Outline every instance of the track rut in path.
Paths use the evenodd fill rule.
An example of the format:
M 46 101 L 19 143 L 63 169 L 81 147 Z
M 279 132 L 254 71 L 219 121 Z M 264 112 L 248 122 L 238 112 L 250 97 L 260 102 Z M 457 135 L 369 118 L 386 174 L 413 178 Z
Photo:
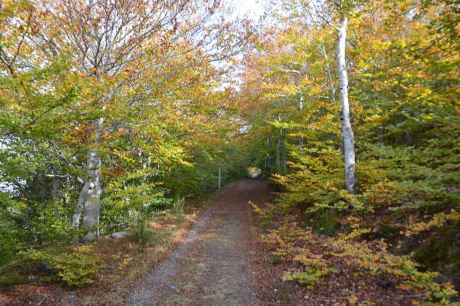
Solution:
M 174 251 L 170 257 L 160 264 L 143 278 L 132 292 L 126 305 L 159 305 L 163 306 L 182 305 L 217 305 L 221 306 L 232 305 L 262 305 L 257 299 L 252 282 L 252 272 L 250 264 L 251 215 L 248 201 L 262 202 L 270 196 L 268 185 L 263 182 L 252 180 L 241 180 L 225 187 L 213 200 L 213 205 L 205 212 L 201 216 L 189 233 L 185 241 Z

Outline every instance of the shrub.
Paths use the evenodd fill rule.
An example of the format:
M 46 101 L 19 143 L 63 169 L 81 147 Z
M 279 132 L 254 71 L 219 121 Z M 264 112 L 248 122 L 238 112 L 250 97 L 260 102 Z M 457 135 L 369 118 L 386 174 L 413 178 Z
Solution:
M 81 247 L 69 252 L 58 252 L 58 250 L 47 251 L 43 250 L 29 250 L 21 253 L 22 260 L 31 266 L 43 265 L 47 267 L 52 275 L 68 286 L 73 287 L 83 287 L 89 285 L 94 282 L 97 272 L 99 269 L 99 263 L 96 257 L 88 252 L 89 251 L 88 247 Z
M 283 281 L 295 281 L 302 285 L 312 286 L 316 284 L 321 278 L 326 276 L 331 273 L 336 272 L 335 268 L 329 267 L 326 261 L 319 258 L 312 258 L 308 252 L 303 253 L 305 254 L 295 256 L 293 259 L 294 262 L 298 262 L 304 267 L 304 271 L 290 272 L 284 272 L 283 277 L 282 276 Z

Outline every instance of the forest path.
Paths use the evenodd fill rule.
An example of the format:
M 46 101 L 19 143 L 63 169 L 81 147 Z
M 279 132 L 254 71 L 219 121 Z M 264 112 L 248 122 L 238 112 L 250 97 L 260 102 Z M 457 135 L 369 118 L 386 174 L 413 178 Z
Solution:
M 185 241 L 173 252 L 171 256 L 146 275 L 129 297 L 128 305 L 160 305 L 164 306 L 175 305 L 217 305 L 221 306 L 230 305 L 249 305 L 253 306 L 262 304 L 257 300 L 252 280 L 253 272 L 250 265 L 251 247 L 251 208 L 247 201 L 253 201 L 259 203 L 269 199 L 270 191 L 267 183 L 259 181 L 246 179 L 228 185 L 216 195 L 210 208 L 204 212 L 189 233 Z

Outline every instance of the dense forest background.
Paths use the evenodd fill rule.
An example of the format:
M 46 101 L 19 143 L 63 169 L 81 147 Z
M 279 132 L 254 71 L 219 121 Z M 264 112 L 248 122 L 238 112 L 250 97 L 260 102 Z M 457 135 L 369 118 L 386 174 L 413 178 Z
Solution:
M 269 5 L 259 24 L 231 17 L 220 1 L 17 1 L 2 1 L 0 7 L 0 267 L 6 267 L 20 257 L 30 260 L 47 259 L 47 247 L 87 242 L 128 227 L 142 236 L 145 222 L 155 212 L 179 207 L 185 200 L 215 191 L 221 183 L 245 176 L 247 166 L 259 167 L 279 192 L 273 203 L 254 208 L 271 232 L 266 237 L 291 260 L 299 262 L 299 249 L 290 249 L 290 239 L 315 239 L 314 234 L 341 248 L 360 265 L 406 279 L 413 288 L 423 288 L 434 303 L 446 303 L 455 293 L 447 282 L 460 283 L 460 273 L 460 6 L 456 0 L 278 1 Z M 338 29 L 345 17 L 348 22 L 346 29 L 346 65 L 351 118 L 344 118 L 338 47 Z M 356 153 L 355 184 L 350 188 L 344 158 L 343 124 L 350 119 Z M 286 274 L 285 279 L 309 283 L 308 271 Z M 330 272 L 321 264 L 303 261 L 303 266 L 316 266 L 315 280 Z M 442 277 L 428 271 L 441 272 Z

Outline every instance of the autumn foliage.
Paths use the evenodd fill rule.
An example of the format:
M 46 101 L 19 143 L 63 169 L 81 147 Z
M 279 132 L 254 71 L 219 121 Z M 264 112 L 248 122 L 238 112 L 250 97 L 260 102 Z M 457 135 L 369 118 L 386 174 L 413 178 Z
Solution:
M 448 305 L 453 301 L 460 282 L 460 69 L 460 9 L 456 0 L 362 0 L 322 1 L 286 0 L 268 2 L 265 18 L 255 29 L 248 21 L 228 17 L 224 1 L 99 0 L 93 1 L 6 1 L 0 2 L 0 269 L 18 266 L 17 258 L 51 267 L 58 280 L 77 286 L 90 285 L 96 272 L 89 254 L 56 254 L 55 245 L 71 251 L 78 244 L 122 230 L 131 231 L 141 245 L 148 240 L 146 226 L 152 216 L 166 211 L 182 210 L 186 199 L 215 192 L 223 175 L 224 182 L 244 176 L 248 167 L 270 180 L 277 191 L 274 203 L 252 204 L 264 230 L 265 256 L 279 267 L 277 276 L 316 302 L 355 285 L 361 290 L 328 301 L 332 305 L 386 303 L 393 305 Z M 337 24 L 347 17 L 346 58 L 351 119 L 343 116 L 343 87 L 337 72 Z M 351 120 L 356 156 L 355 182 L 352 188 L 345 183 L 343 119 Z
M 328 5 L 309 5 L 309 1 L 284 1 L 284 9 L 275 26 L 269 26 L 259 38 L 252 53 L 247 56 L 242 98 L 249 106 L 245 113 L 252 124 L 257 154 L 256 163 L 269 174 L 280 192 L 274 204 L 257 209 L 265 225 L 272 229 L 266 238 L 274 256 L 292 264 L 283 279 L 314 287 L 314 292 L 343 273 L 334 271 L 339 265 L 342 269 L 345 259 L 350 267 L 398 278 L 391 282 L 404 289 L 417 291 L 422 287 L 429 291 L 438 286 L 431 275 L 415 271 L 437 271 L 458 285 L 459 245 L 454 237 L 460 233 L 459 212 L 459 91 L 458 6 L 451 1 L 383 1 L 342 1 L 351 5 L 347 9 L 349 20 L 347 51 L 350 99 L 357 154 L 357 191 L 353 195 L 345 189 L 343 154 L 340 125 L 341 121 L 335 53 L 337 35 L 334 25 L 338 17 Z M 436 289 L 437 293 L 428 293 L 424 298 L 438 305 L 449 301 L 450 289 Z M 394 292 L 395 298 L 387 303 L 405 305 L 409 300 L 396 300 L 399 293 Z M 377 301 L 378 297 L 368 297 L 364 295 L 355 301 Z M 297 223 L 289 225 L 279 220 L 294 217 Z M 319 9 L 323 13 L 322 18 L 314 19 Z

